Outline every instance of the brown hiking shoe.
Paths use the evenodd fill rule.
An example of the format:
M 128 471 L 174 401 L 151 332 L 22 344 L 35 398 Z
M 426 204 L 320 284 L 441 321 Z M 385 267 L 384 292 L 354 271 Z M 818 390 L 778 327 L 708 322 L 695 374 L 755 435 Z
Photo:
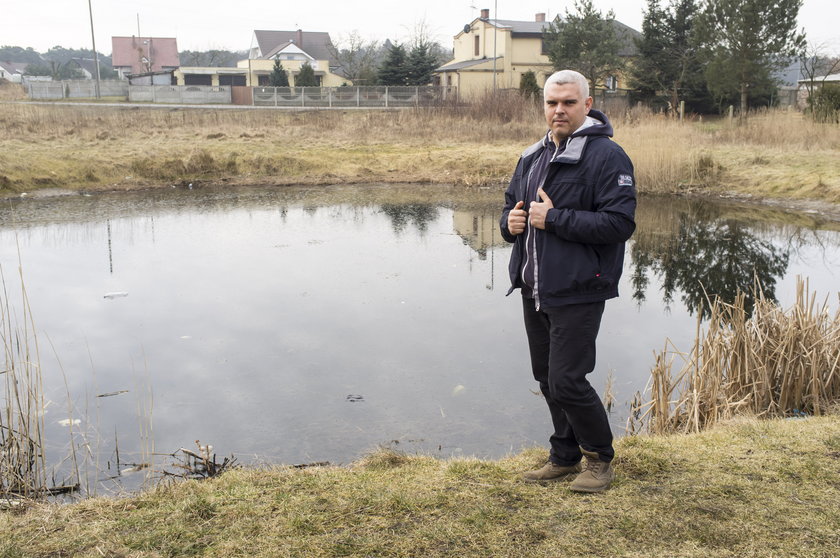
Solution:
M 582 467 L 580 462 L 573 465 L 567 466 L 556 465 L 549 460 L 542 468 L 535 470 L 523 473 L 522 477 L 527 482 L 541 482 L 558 480 L 581 471 Z
M 577 492 L 595 493 L 604 491 L 609 488 L 614 477 L 614 471 L 610 462 L 601 461 L 597 453 L 581 450 L 586 458 L 586 466 L 581 474 L 576 477 L 569 486 L 570 490 Z

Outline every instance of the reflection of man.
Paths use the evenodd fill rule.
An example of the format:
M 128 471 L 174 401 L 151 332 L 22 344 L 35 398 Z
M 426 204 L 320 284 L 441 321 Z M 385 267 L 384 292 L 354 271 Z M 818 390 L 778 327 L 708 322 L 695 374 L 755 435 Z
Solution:
M 549 460 L 543 468 L 523 474 L 526 481 L 552 481 L 583 471 L 571 482 L 570 489 L 582 492 L 598 492 L 608 489 L 614 475 L 611 463 L 614 456 L 611 431 L 604 406 L 585 376 L 594 369 L 597 336 L 606 299 L 618 296 L 618 282 L 622 271 L 625 242 L 634 231 L 635 191 L 632 163 L 622 149 L 609 139 L 613 131 L 606 115 L 592 109 L 587 80 L 577 72 L 566 70 L 550 75 L 544 88 L 545 115 L 549 130 L 544 138 L 523 152 L 505 195 L 505 204 L 500 223 L 503 238 L 514 244 L 509 267 L 512 284 L 510 292 L 521 287 L 525 322 L 533 374 L 547 402 L 553 423 Z M 580 465 L 585 455 L 586 467 Z

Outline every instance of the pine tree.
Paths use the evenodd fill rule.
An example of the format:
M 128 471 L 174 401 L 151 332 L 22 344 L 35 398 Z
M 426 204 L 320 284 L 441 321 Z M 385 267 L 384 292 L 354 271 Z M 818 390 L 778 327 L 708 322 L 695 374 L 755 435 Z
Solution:
M 631 71 L 630 85 L 639 91 L 640 100 L 651 103 L 668 101 L 670 110 L 677 111 L 680 101 L 685 101 L 689 110 L 705 112 L 712 108 L 711 100 L 705 84 L 704 72 L 699 55 L 699 45 L 696 35 L 696 17 L 699 10 L 695 0 L 676 0 L 667 8 L 662 8 L 659 0 L 649 0 L 642 26 L 642 38 L 635 40 L 639 53 Z
M 737 93 L 740 100 L 739 119 L 745 119 L 751 97 L 755 98 L 755 92 L 772 85 L 772 74 L 774 70 L 784 67 L 790 59 L 800 53 L 806 44 L 804 34 L 797 32 L 797 16 L 803 0 L 706 0 L 705 8 L 698 22 L 700 34 L 706 47 L 705 52 L 708 58 L 706 78 L 710 91 L 717 91 L 720 97 L 727 92 Z
M 537 82 L 535 73 L 529 70 L 523 73 L 520 79 L 519 90 L 522 95 L 528 98 L 536 99 L 540 99 L 540 95 L 542 91 Z
M 438 65 L 436 59 L 432 53 L 429 44 L 422 42 L 412 48 L 407 60 L 408 79 L 407 80 L 408 85 L 425 86 L 432 82 L 432 74 Z
M 301 67 L 299 72 L 295 80 L 295 86 L 300 87 L 305 87 L 318 86 L 319 84 L 312 67 L 307 61 Z
M 380 85 L 396 86 L 403 86 L 408 84 L 409 78 L 409 71 L 407 63 L 407 55 L 404 46 L 400 44 L 395 44 L 390 47 L 385 59 L 379 68 L 378 77 L 378 81 Z
M 273 68 L 269 78 L 269 85 L 273 87 L 288 87 L 289 85 L 288 73 L 283 67 L 279 58 L 275 58 Z
M 617 35 L 614 23 L 614 13 L 610 10 L 605 16 L 593 6 L 592 0 L 575 0 L 575 13 L 567 11 L 564 21 L 558 16 L 549 26 L 544 35 L 549 58 L 556 70 L 571 69 L 578 71 L 586 77 L 591 88 L 605 87 L 607 79 L 623 68 L 623 62 L 619 54 L 622 38 Z

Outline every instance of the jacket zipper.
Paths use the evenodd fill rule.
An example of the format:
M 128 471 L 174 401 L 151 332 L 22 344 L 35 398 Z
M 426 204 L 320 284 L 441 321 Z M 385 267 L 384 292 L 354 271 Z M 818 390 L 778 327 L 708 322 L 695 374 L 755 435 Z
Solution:
M 533 291 L 536 311 L 540 311 L 539 284 L 539 261 L 537 255 L 537 240 L 533 227 L 528 223 L 528 237 L 534 235 L 533 249 L 534 275 L 534 286 Z M 545 176 L 542 183 L 537 189 L 537 191 L 544 187 L 550 172 L 550 164 L 557 156 L 559 150 L 559 146 L 555 145 L 555 151 L 546 170 Z M 533 171 L 533 164 L 530 170 L 529 168 L 528 181 L 526 184 L 526 192 L 528 191 L 528 187 Z M 527 258 L 526 264 L 523 268 L 523 284 L 525 281 L 525 269 L 527 266 Z M 526 258 L 531 256 L 526 249 L 526 254 Z M 526 248 L 528 247 L 527 236 L 526 238 Z M 568 137 L 566 141 L 568 142 Z

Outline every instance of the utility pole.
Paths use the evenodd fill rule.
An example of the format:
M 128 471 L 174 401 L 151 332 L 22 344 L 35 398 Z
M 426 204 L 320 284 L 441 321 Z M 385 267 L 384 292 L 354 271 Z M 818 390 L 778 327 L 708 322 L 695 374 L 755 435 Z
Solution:
M 97 99 L 101 99 L 100 86 L 100 69 L 98 55 L 96 48 L 95 41 L 94 27 L 92 11 L 91 0 L 88 0 L 90 20 L 92 43 L 95 65 L 96 76 L 95 77 L 95 95 Z
M 495 20 L 493 25 L 494 29 L 494 41 L 493 64 L 493 89 L 494 95 L 496 90 L 496 81 L 497 47 L 497 35 L 498 17 L 497 6 L 498 2 L 495 0 L 494 3 L 494 16 Z

